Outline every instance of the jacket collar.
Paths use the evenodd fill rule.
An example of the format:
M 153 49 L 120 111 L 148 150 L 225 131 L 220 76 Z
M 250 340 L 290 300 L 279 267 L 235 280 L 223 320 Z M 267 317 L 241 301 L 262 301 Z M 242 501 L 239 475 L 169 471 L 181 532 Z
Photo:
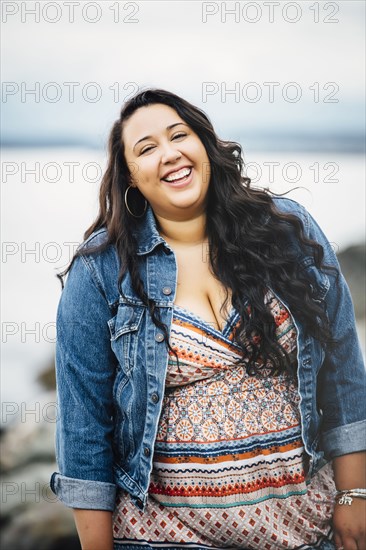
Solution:
M 142 255 L 146 254 L 152 251 L 157 245 L 162 243 L 169 248 L 166 242 L 163 238 L 158 232 L 156 219 L 154 213 L 150 204 L 148 204 L 145 214 L 141 220 L 138 226 L 132 231 L 137 240 L 137 254 Z

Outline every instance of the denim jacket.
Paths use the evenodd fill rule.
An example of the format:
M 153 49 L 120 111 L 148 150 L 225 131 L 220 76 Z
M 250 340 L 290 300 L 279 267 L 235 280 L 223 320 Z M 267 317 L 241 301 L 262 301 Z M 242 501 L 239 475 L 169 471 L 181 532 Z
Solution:
M 53 491 L 65 505 L 70 507 L 113 511 L 117 489 L 121 488 L 128 492 L 137 506 L 143 510 L 146 503 L 156 435 L 163 401 L 168 352 L 161 330 L 152 322 L 147 308 L 133 290 L 129 272 L 122 279 L 122 288 L 127 300 L 120 294 L 117 283 L 119 262 L 115 246 L 109 246 L 104 252 L 77 258 L 68 274 L 57 311 L 56 372 L 57 381 L 58 415 L 56 426 L 56 455 L 59 471 L 52 474 L 50 485 Z M 316 269 L 312 257 L 302 254 L 294 237 L 292 252 L 298 253 L 299 266 L 318 299 L 324 302 L 334 337 L 340 341 L 327 352 L 316 339 L 306 334 L 300 321 L 292 314 L 297 331 L 298 385 L 303 444 L 308 457 L 308 480 L 331 458 L 365 449 L 365 368 L 356 329 L 353 303 L 335 254 L 321 229 L 304 207 L 291 199 L 275 198 L 275 203 L 281 211 L 294 213 L 302 220 L 305 234 L 322 245 L 325 253 L 324 262 L 338 268 L 339 276 Z M 177 265 L 174 252 L 159 234 L 153 210 L 149 206 L 136 231 L 140 271 L 147 295 L 155 300 L 160 311 L 160 318 L 170 330 L 177 283 Z M 81 246 L 100 244 L 106 236 L 106 229 L 101 229 L 92 234 Z M 276 294 L 278 298 L 287 306 L 285 298 Z

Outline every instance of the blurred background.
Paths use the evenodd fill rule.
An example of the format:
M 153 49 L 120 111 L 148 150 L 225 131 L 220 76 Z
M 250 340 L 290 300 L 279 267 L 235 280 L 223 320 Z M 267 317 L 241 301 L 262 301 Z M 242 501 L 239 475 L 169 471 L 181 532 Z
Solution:
M 124 101 L 143 87 L 162 87 L 177 93 L 203 109 L 210 117 L 220 137 L 240 142 L 252 183 L 281 193 L 297 187 L 287 195 L 303 204 L 320 224 L 337 254 L 353 296 L 361 344 L 365 351 L 365 166 L 364 161 L 365 95 L 365 3 L 360 1 L 236 2 L 163 1 L 121 2 L 58 2 L 2 1 L 1 6 L 1 95 L 2 245 L 1 281 L 2 289 L 1 414 L 2 538 L 6 548 L 21 550 L 78 549 L 71 511 L 60 504 L 48 487 L 49 477 L 56 468 L 53 446 L 56 410 L 54 383 L 55 316 L 61 288 L 55 274 L 66 267 L 97 211 L 99 183 L 106 165 L 106 147 L 109 131 Z

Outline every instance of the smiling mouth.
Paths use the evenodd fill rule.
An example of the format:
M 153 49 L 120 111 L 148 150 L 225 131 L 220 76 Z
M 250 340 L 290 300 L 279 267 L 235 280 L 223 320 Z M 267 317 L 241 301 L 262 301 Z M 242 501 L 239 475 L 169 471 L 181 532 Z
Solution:
M 162 178 L 163 181 L 173 184 L 182 182 L 190 176 L 192 171 L 192 167 L 188 168 L 188 167 L 180 170 L 176 172 L 172 173 L 165 178 Z

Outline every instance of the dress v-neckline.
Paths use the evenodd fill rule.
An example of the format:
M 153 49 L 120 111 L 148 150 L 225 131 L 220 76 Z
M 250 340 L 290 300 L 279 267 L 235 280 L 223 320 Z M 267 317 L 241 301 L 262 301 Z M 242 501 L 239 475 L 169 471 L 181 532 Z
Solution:
M 234 307 L 232 306 L 224 325 L 222 331 L 211 325 L 212 324 L 205 320 L 197 314 L 190 310 L 178 304 L 173 303 L 174 309 L 181 310 L 187 314 L 190 318 L 198 320 L 200 324 L 209 329 L 213 332 L 220 335 L 221 337 L 226 338 L 228 337 L 227 331 L 228 327 L 230 327 L 233 319 L 238 313 Z

